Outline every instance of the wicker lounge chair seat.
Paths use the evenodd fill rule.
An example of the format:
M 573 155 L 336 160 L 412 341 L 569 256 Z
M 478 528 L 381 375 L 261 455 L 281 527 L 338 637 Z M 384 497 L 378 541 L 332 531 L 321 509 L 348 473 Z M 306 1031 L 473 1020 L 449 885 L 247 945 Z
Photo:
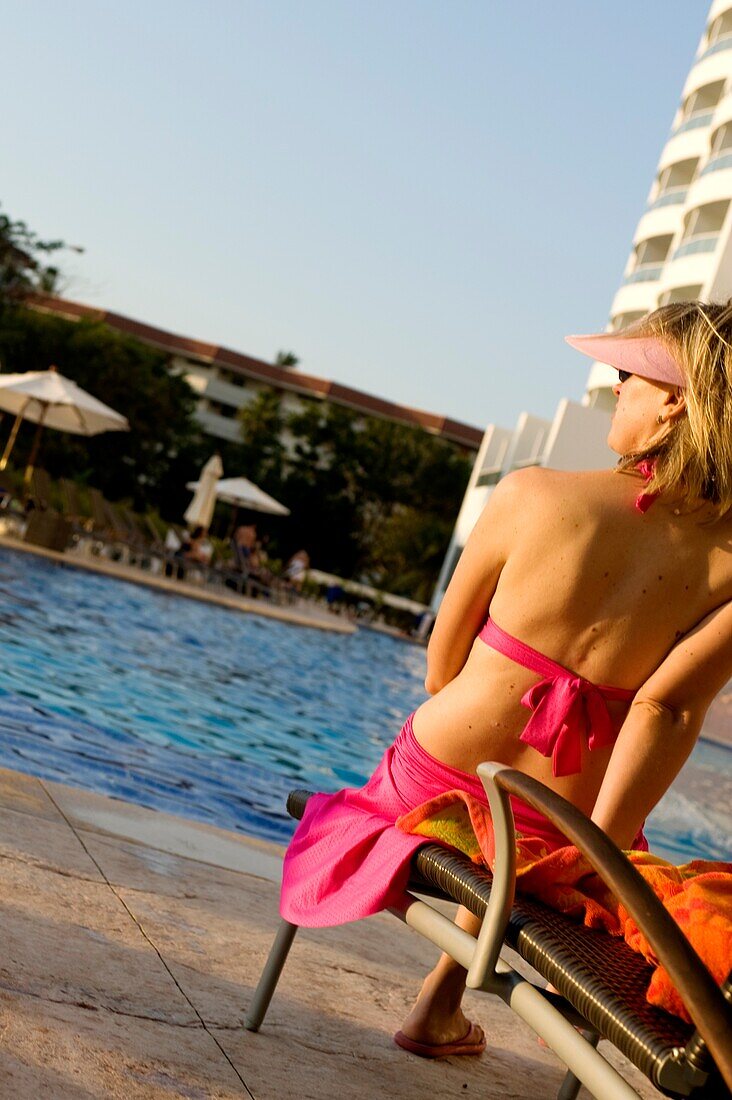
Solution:
M 517 794 L 543 811 L 579 846 L 608 884 L 621 897 L 647 935 L 681 993 L 691 1015 L 714 1045 L 717 1062 L 729 1079 L 732 1061 L 732 983 L 729 978 L 721 993 L 679 929 L 626 858 L 581 812 L 535 781 L 501 765 L 482 765 L 480 770 L 491 804 L 497 843 L 496 878 L 463 855 L 428 842 L 415 853 L 405 909 L 394 914 L 468 967 L 468 985 L 498 994 L 534 1028 L 572 1069 L 566 1076 L 557 1100 L 573 1100 L 583 1082 L 598 1100 L 620 1100 L 638 1095 L 594 1048 L 601 1037 L 615 1045 L 665 1096 L 720 1100 L 730 1094 L 698 1029 L 648 1003 L 645 996 L 652 972 L 651 966 L 620 939 L 587 927 L 525 896 L 514 896 L 513 822 L 507 793 Z M 258 1030 L 297 928 L 283 921 L 251 1007 L 246 1026 Z M 459 902 L 485 920 L 478 942 L 459 930 L 425 901 L 424 896 Z M 560 992 L 552 995 L 536 989 L 497 956 L 507 944 Z M 288 812 L 300 819 L 310 793 L 296 790 L 288 798 Z
M 624 941 L 587 927 L 525 896 L 515 898 L 504 941 L 555 987 L 593 1028 L 614 1045 L 656 1085 L 668 1076 L 668 1063 L 675 1065 L 678 1050 L 684 1050 L 696 1031 L 693 1026 L 649 1004 L 645 995 L 654 970 L 641 955 L 628 949 Z M 426 845 L 415 856 L 415 873 L 409 885 L 413 892 L 435 889 L 435 895 L 459 901 L 479 916 L 483 917 L 493 881 L 489 872 L 472 864 L 468 858 L 435 845 Z M 712 1066 L 707 1053 L 698 1066 L 708 1073 Z M 714 1095 L 695 1090 L 693 1096 Z

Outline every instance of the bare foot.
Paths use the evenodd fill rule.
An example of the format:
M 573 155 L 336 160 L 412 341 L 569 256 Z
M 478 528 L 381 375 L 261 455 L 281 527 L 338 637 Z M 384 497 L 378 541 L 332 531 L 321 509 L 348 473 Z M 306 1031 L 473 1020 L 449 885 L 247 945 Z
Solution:
M 426 978 L 419 995 L 402 1026 L 401 1034 L 414 1042 L 428 1046 L 439 1046 L 459 1043 L 467 1039 L 470 1046 L 480 1045 L 485 1039 L 482 1029 L 470 1022 L 463 1012 L 460 1004 L 464 989 L 465 970 L 456 968 L 448 970 L 439 967 Z
M 467 1033 L 461 1040 L 451 1043 L 429 1043 L 413 1040 L 399 1030 L 394 1036 L 394 1041 L 400 1047 L 420 1057 L 431 1059 L 445 1058 L 455 1056 L 478 1056 L 483 1053 L 486 1048 L 486 1040 L 483 1032 L 479 1025 L 470 1024 Z
M 401 1029 L 402 1033 L 414 1041 L 431 1045 L 442 1045 L 463 1041 L 470 1032 L 471 1024 L 461 1009 L 451 1015 L 435 1012 L 425 1011 L 418 1001 L 404 1022 Z
M 432 972 L 428 975 L 412 1008 L 395 1040 L 401 1046 L 425 1057 L 438 1057 L 450 1054 L 481 1054 L 485 1046 L 485 1035 L 480 1027 L 471 1023 L 463 1013 L 461 1003 L 465 990 L 466 970 L 448 955 L 443 954 Z M 454 923 L 473 936 L 477 936 L 481 921 L 466 909 L 459 907 Z

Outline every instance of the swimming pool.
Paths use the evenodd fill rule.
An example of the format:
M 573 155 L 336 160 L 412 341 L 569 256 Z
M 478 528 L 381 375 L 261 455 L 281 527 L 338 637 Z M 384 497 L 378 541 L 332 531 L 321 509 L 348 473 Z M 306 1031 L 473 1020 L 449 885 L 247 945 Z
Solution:
M 366 630 L 347 637 L 294 626 L 181 598 L 3 549 L 0 563 L 0 765 L 104 793 L 264 838 L 283 842 L 293 828 L 283 809 L 285 795 L 294 785 L 326 790 L 363 783 L 411 710 L 423 699 L 424 651 Z M 700 742 L 681 782 L 657 809 L 649 830 L 652 842 L 677 857 L 728 858 L 732 772 L 732 750 Z

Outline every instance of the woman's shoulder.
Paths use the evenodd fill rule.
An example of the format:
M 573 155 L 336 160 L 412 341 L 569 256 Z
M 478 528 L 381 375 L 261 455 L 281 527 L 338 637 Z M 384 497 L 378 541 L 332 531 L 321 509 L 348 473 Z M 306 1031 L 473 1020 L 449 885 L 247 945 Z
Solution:
M 568 501 L 576 499 L 585 500 L 593 495 L 602 498 L 607 494 L 609 488 L 619 484 L 620 480 L 614 470 L 568 471 L 536 466 L 531 466 L 515 470 L 503 477 L 494 490 L 494 494 L 507 504 L 521 502 L 527 505 L 532 498 L 538 502 L 546 502 L 549 498 L 553 503 L 561 499 Z

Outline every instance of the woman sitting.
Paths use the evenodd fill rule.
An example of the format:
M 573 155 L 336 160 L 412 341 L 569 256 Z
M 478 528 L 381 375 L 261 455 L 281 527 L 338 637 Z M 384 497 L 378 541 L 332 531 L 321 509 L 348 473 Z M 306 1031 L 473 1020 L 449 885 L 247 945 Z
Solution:
M 319 925 L 355 919 L 396 902 L 405 888 L 411 855 L 423 840 L 394 830 L 395 819 L 445 789 L 462 788 L 486 800 L 475 772 L 481 760 L 501 761 L 542 781 L 589 815 L 621 848 L 644 847 L 643 820 L 671 784 L 694 745 L 710 702 L 732 675 L 732 306 L 692 302 L 664 306 L 621 334 L 568 338 L 577 349 L 618 369 L 617 404 L 607 442 L 621 457 L 615 470 L 568 473 L 532 467 L 509 474 L 497 485 L 465 548 L 438 615 L 429 646 L 426 688 L 431 697 L 411 716 L 364 789 L 312 797 L 285 859 L 281 914 L 294 924 Z M 484 1034 L 461 1013 L 466 971 L 444 955 L 428 978 L 395 1040 L 416 1054 L 481 1053 Z M 528 807 L 514 800 L 517 831 L 542 838 L 549 850 L 567 843 L 551 824 Z M 464 909 L 457 922 L 477 935 L 478 920 Z

